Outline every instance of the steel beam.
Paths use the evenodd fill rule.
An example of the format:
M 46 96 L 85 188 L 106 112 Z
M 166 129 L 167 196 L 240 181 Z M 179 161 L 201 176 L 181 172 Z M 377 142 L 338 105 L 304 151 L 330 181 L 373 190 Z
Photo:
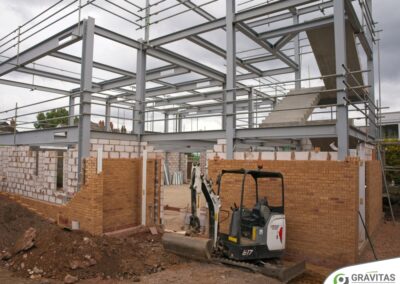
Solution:
M 328 16 L 317 19 L 315 19 L 301 23 L 279 28 L 265 32 L 260 33 L 258 36 L 259 38 L 264 39 L 274 38 L 287 35 L 288 34 L 294 34 L 305 31 L 315 29 L 329 25 L 333 23 L 333 16 Z
M 276 59 L 276 56 L 274 55 L 263 55 L 265 56 L 253 57 L 255 58 L 244 59 L 243 62 L 245 64 L 252 64 L 262 62 L 274 60 Z
M 207 92 L 203 93 L 193 94 L 176 97 L 169 98 L 165 98 L 161 101 L 159 101 L 155 102 L 155 107 L 165 106 L 168 105 L 177 105 L 184 104 L 190 102 L 197 102 L 207 100 L 222 100 L 224 91 L 222 90 L 218 90 L 220 91 Z M 248 91 L 243 89 L 240 89 L 236 91 L 238 97 L 239 96 L 247 95 Z M 153 103 L 150 100 L 149 103 Z
M 126 76 L 135 76 L 135 73 L 119 68 L 111 66 L 101 63 L 97 62 L 93 62 L 93 67 L 102 70 Z M 65 53 L 59 52 L 55 52 L 51 54 L 50 55 L 50 56 L 56 58 L 76 63 L 81 64 L 81 58 L 76 56 Z
M 283 11 L 298 6 L 308 4 L 319 0 L 282 0 L 260 6 L 237 13 L 235 17 L 234 22 L 242 22 L 256 18 Z M 192 27 L 164 36 L 154 39 L 150 41 L 150 45 L 154 47 L 159 46 L 176 41 L 195 35 L 203 33 L 220 28 L 224 27 L 226 23 L 226 18 L 224 17 L 209 22 Z
M 200 46 L 220 56 L 225 58 L 226 54 L 225 50 L 200 37 L 198 36 L 194 36 L 187 39 L 191 41 L 199 46 Z M 262 71 L 259 69 L 253 66 L 245 64 L 241 59 L 237 58 L 236 59 L 236 64 L 246 70 L 259 76 L 261 76 Z
M 89 18 L 84 22 L 83 29 L 82 56 L 81 73 L 81 86 L 79 120 L 79 131 L 78 154 L 78 179 L 81 186 L 82 184 L 82 169 L 83 159 L 90 156 L 90 142 L 91 120 L 91 97 L 92 83 L 93 61 L 94 37 L 95 22 L 93 18 Z
M 205 76 L 216 80 L 222 82 L 224 81 L 224 74 L 214 69 L 200 63 L 196 61 L 185 57 L 164 48 L 159 48 L 155 49 L 151 47 L 148 51 L 148 55 L 152 56 L 159 59 L 188 69 L 192 71 Z
M 336 128 L 334 124 L 326 124 L 322 125 L 289 126 L 279 127 L 263 128 L 241 129 L 236 129 L 236 138 L 245 140 L 248 139 L 261 139 L 266 140 L 287 139 L 289 136 L 291 139 L 312 138 L 331 138 L 336 137 Z M 147 134 L 143 136 L 143 141 L 151 142 L 178 141 L 199 140 L 198 137 L 202 137 L 201 141 L 221 139 L 226 137 L 226 132 L 223 130 L 213 130 L 211 131 L 201 131 L 177 133 L 173 133 Z
M 292 59 L 282 52 L 278 50 L 274 49 L 274 47 L 267 41 L 260 38 L 258 34 L 243 23 L 240 23 L 236 25 L 236 26 L 239 31 L 259 45 L 274 55 L 283 62 L 289 66 L 297 70 L 298 66 Z
M 344 81 L 347 78 L 344 75 L 344 71 L 343 66 L 347 66 L 346 45 L 345 10 L 345 0 L 334 0 L 334 29 L 335 49 L 336 71 L 337 77 L 336 77 L 337 93 L 337 115 L 336 128 L 338 139 L 338 160 L 345 160 L 348 155 L 349 145 L 349 132 L 348 117 L 347 96 L 346 87 Z
M 196 35 L 187 39 L 198 45 L 220 56 L 225 58 L 226 54 L 225 50 L 210 42 L 201 37 Z M 209 21 L 217 20 L 216 18 L 203 9 L 196 6 L 193 2 L 185 0 L 177 0 L 181 3 L 189 8 L 195 10 L 193 11 L 197 13 Z M 237 65 L 252 73 L 259 75 L 261 74 L 261 70 L 253 66 L 245 64 L 240 58 L 236 58 Z
M 115 89 L 136 84 L 136 76 L 135 74 L 135 78 L 125 76 L 105 81 L 99 83 L 99 87 L 94 89 L 96 92 L 108 90 Z M 161 79 L 180 75 L 189 73 L 189 70 L 186 69 L 181 67 L 176 67 L 166 71 L 152 72 L 154 73 L 147 72 L 146 77 L 146 81 L 152 81 Z
M 79 23 L 74 25 L 51 37 L 39 43 L 9 59 L 5 61 L 0 64 L 0 77 L 4 75 L 17 69 L 18 67 L 26 65 L 67 46 L 72 44 L 80 40 L 82 35 L 79 26 L 83 23 Z
M 0 145 L 74 145 L 78 142 L 78 127 L 62 127 L 60 128 L 45 129 L 39 130 L 25 131 L 16 133 L 15 138 L 15 144 L 14 143 L 14 133 L 10 133 L 0 134 Z
M 325 124 L 321 125 L 287 126 L 281 127 L 240 129 L 236 129 L 236 138 L 244 141 L 257 139 L 264 142 L 290 138 L 292 139 L 311 138 L 333 138 L 337 136 L 335 124 Z M 72 145 L 78 142 L 78 127 L 62 127 L 64 128 L 48 129 L 20 132 L 16 134 L 16 145 Z M 225 131 L 221 130 L 214 130 L 210 131 L 203 131 L 172 133 L 148 133 L 143 135 L 142 141 L 146 141 L 153 145 L 177 143 L 183 143 L 191 141 L 198 141 L 198 143 L 212 143 L 218 139 L 225 138 Z M 96 131 L 91 131 L 91 138 L 100 139 L 116 139 L 133 141 L 137 141 L 136 135 Z M 8 133 L 6 134 L 0 134 L 0 145 L 14 145 L 14 133 Z M 361 140 L 365 140 L 366 134 L 353 127 L 352 126 L 349 132 L 351 136 Z
M 224 103 L 222 102 L 217 102 L 213 103 L 209 103 L 199 104 L 194 105 L 186 104 L 182 106 L 177 107 L 173 106 L 169 108 L 164 108 L 157 110 L 160 112 L 167 111 L 171 113 L 175 111 L 181 113 L 184 111 L 188 112 L 192 112 L 196 111 L 198 113 L 202 112 L 206 113 L 217 112 L 222 112 L 224 107 Z M 238 110 L 239 108 L 243 110 L 244 108 L 246 111 L 249 105 L 249 101 L 246 99 L 242 99 L 240 100 L 236 100 L 236 109 Z M 268 105 L 272 105 L 272 101 L 266 98 L 263 99 L 265 100 L 259 99 L 258 100 L 257 106 Z M 247 94 L 252 91 L 246 91 Z M 253 103 L 254 105 L 254 101 L 253 99 Z
M 282 67 L 284 68 L 280 68 L 271 70 L 263 71 L 261 75 L 262 76 L 258 76 L 255 74 L 247 74 L 237 75 L 237 81 L 247 80 L 250 79 L 254 79 L 260 77 L 275 76 L 278 75 L 293 73 L 295 70 L 294 68 L 290 67 Z
M 61 81 L 79 85 L 80 83 L 80 79 L 72 77 L 54 73 L 42 70 L 35 68 L 36 69 L 24 67 L 20 67 L 15 71 L 23 73 L 42 77 Z
M 289 137 L 292 139 L 310 138 L 314 138 L 335 137 L 336 133 L 335 125 L 331 125 L 327 124 L 327 125 L 300 126 L 289 126 L 268 128 L 264 128 L 244 129 L 237 130 L 237 139 L 244 139 L 253 138 L 273 140 L 276 139 L 286 139 Z
M 175 65 L 168 65 L 157 68 L 152 69 L 147 71 L 146 75 L 149 75 L 145 77 L 148 78 L 152 81 L 156 82 L 160 79 L 187 73 L 190 72 L 186 69 L 178 67 Z M 132 76 L 124 76 L 109 80 L 98 83 L 95 88 L 92 89 L 93 92 L 100 92 L 108 90 L 115 88 L 118 89 L 125 86 L 131 85 L 136 83 L 136 73 L 131 73 Z M 119 89 L 125 92 L 122 94 L 113 96 L 113 98 L 124 96 L 127 94 L 135 95 L 135 92 L 123 89 Z M 71 90 L 73 94 L 79 93 L 80 88 Z M 164 82 L 160 82 L 160 84 L 167 84 Z
M 274 45 L 274 49 L 279 50 L 282 48 L 298 35 L 298 33 L 288 33 L 280 38 Z
M 268 26 L 269 25 L 273 23 L 282 21 L 287 20 L 292 18 L 293 14 L 292 12 L 288 12 L 286 13 L 282 13 L 277 15 L 269 16 L 269 17 L 257 20 L 247 23 L 247 25 L 251 28 L 252 28 L 264 25 Z M 302 8 L 297 8 L 297 15 L 300 15 L 299 16 L 320 11 L 333 7 L 333 1 L 328 1 L 326 2 L 320 3 L 309 6 Z
M 91 138 L 94 139 L 110 139 L 119 140 L 134 141 L 138 141 L 136 135 L 134 135 L 126 133 L 106 132 L 104 131 L 91 131 Z
M 2 79 L 0 79 L 0 84 L 16 87 L 24 88 L 28 89 L 41 91 L 55 94 L 64 95 L 70 95 L 70 92 L 66 90 L 57 89 L 34 84 L 31 84 L 14 81 Z
M 139 49 L 141 44 L 137 41 L 130 38 L 117 33 L 99 26 L 95 26 L 95 34 L 102 37 L 121 44 L 127 46 L 137 49 Z
M 176 65 L 183 67 L 195 72 L 203 75 L 207 77 L 222 81 L 224 80 L 224 75 L 220 72 L 213 69 L 209 67 L 187 58 L 164 48 L 154 48 L 152 44 L 148 45 L 147 54 L 163 61 L 169 62 Z M 100 36 L 106 38 L 124 45 L 132 47 L 136 49 L 140 49 L 140 43 L 130 38 L 126 37 L 114 32 L 100 27 L 96 27 L 95 33 Z

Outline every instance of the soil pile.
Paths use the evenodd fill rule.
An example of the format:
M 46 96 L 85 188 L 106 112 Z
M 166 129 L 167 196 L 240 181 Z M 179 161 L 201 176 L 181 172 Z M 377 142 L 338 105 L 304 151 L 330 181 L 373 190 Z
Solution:
M 161 271 L 172 265 L 181 263 L 182 259 L 163 250 L 161 242 L 161 235 L 152 235 L 148 233 L 140 233 L 122 238 L 93 236 L 87 233 L 78 231 L 67 231 L 44 219 L 4 196 L 0 196 L 0 252 L 1 264 L 19 276 L 28 277 L 33 279 L 48 278 L 63 280 L 68 275 L 82 279 L 96 278 L 129 279 L 138 280 L 140 276 Z M 30 245 L 32 240 L 34 245 L 26 249 L 25 245 Z M 16 249 L 19 245 L 22 250 Z

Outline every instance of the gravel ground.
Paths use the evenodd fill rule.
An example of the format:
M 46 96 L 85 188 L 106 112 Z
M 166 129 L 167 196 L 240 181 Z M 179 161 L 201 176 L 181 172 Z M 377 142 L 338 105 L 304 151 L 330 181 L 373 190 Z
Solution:
M 373 236 L 372 240 L 375 250 L 378 259 L 389 259 L 391 258 L 400 257 L 400 223 L 393 224 L 393 222 L 385 221 L 380 227 L 378 232 Z M 371 247 L 368 245 L 363 253 L 360 258 L 360 263 L 367 262 L 375 260 L 373 254 Z

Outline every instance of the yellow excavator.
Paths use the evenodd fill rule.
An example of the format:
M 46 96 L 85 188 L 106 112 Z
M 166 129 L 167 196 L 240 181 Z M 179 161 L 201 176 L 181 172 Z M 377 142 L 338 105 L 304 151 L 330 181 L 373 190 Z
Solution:
M 252 271 L 277 278 L 283 282 L 287 282 L 303 273 L 305 269 L 305 261 L 289 265 L 283 263 L 280 259 L 285 251 L 286 239 L 286 224 L 284 210 L 284 179 L 281 173 L 264 171 L 260 169 L 252 170 L 243 169 L 231 170 L 222 170 L 217 180 L 218 192 L 213 190 L 211 181 L 201 175 L 199 166 L 195 165 L 192 170 L 190 187 L 191 193 L 191 212 L 188 232 L 184 235 L 176 233 L 164 233 L 162 240 L 164 249 L 182 256 L 194 259 L 222 263 L 248 269 Z M 242 179 L 239 206 L 233 204 L 231 208 L 231 216 L 228 233 L 220 233 L 220 221 L 221 201 L 220 197 L 222 180 L 226 174 L 242 175 Z M 281 190 L 281 203 L 278 207 L 269 205 L 266 196 L 261 197 L 260 180 L 276 179 L 280 180 Z M 200 230 L 200 222 L 197 212 L 197 192 L 200 186 L 207 204 L 209 220 L 209 233 L 207 238 L 197 235 Z M 250 209 L 244 206 L 244 197 L 248 190 L 255 190 L 254 206 Z M 256 189 L 245 189 L 246 179 L 253 179 Z

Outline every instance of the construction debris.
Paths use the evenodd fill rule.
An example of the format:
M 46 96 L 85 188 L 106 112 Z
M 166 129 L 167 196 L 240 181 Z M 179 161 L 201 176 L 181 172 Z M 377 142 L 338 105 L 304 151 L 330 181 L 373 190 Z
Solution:
M 26 251 L 30 249 L 34 246 L 35 242 L 36 234 L 36 230 L 32 227 L 25 231 L 25 232 L 16 242 L 13 249 L 13 253 L 16 254 L 22 251 Z
M 79 278 L 71 275 L 69 274 L 67 274 L 64 279 L 64 283 L 69 284 L 75 283 L 79 281 Z

